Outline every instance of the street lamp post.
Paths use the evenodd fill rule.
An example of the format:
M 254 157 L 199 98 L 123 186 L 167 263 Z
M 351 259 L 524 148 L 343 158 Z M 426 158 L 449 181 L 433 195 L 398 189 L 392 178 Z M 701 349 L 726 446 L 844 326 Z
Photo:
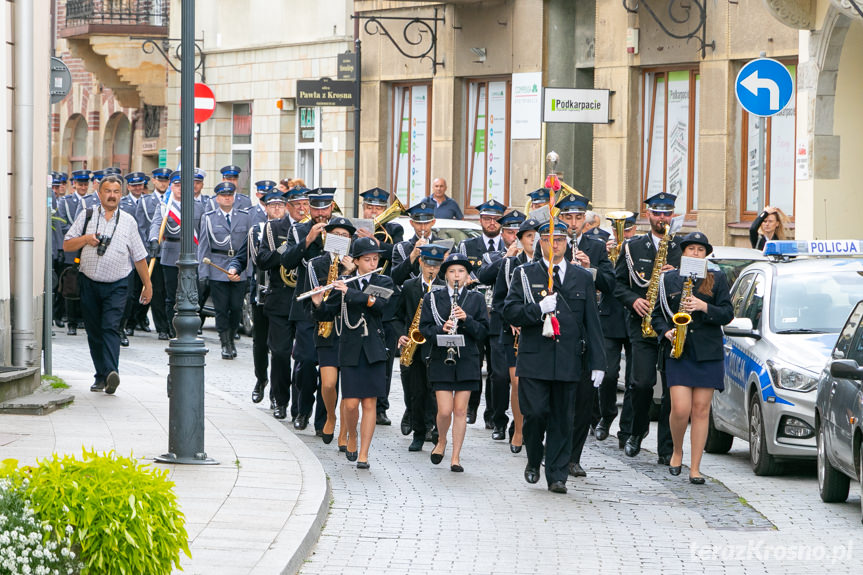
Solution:
M 197 264 L 194 242 L 194 200 L 193 191 L 194 161 L 194 87 L 195 77 L 194 0 L 182 0 L 181 50 L 181 251 L 178 263 L 178 284 L 176 302 L 177 313 L 172 323 L 177 335 L 166 350 L 169 356 L 170 374 L 168 380 L 169 412 L 169 452 L 155 459 L 161 463 L 214 464 L 218 462 L 208 457 L 204 449 L 204 367 L 207 350 L 202 339 L 197 337 L 197 331 L 202 323 L 198 315 Z

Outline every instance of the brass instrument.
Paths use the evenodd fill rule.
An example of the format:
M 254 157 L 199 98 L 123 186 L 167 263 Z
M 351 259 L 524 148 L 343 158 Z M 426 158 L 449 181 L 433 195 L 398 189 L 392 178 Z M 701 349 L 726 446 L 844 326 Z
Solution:
M 385 228 L 385 224 L 397 218 L 407 211 L 403 204 L 395 197 L 393 203 L 384 211 L 374 218 L 374 237 L 381 242 L 392 243 L 392 238 Z
M 617 245 L 610 249 L 608 255 L 613 265 L 616 264 L 624 238 L 625 220 L 635 215 L 631 212 L 627 211 L 614 211 L 608 213 L 605 218 L 612 222 L 614 230 L 615 238 Z
M 454 289 L 451 301 L 451 310 L 449 320 L 452 321 L 452 326 L 448 334 L 451 335 L 456 335 L 458 321 L 455 317 L 454 312 L 455 308 L 457 305 L 457 298 L 459 287 L 457 280 L 454 284 Z M 456 358 L 458 351 L 455 346 L 449 346 L 447 349 L 447 356 L 443 362 L 447 365 L 456 365 Z
M 327 280 L 327 284 L 332 284 L 338 277 L 339 273 L 340 257 L 334 254 L 328 273 Z M 318 323 L 317 335 L 323 338 L 329 338 L 332 333 L 334 325 L 334 321 L 323 321 Z M 330 294 L 328 290 L 324 295 L 323 300 L 326 301 Z
M 518 354 L 519 342 L 520 330 L 515 333 L 514 338 L 514 345 L 513 343 L 514 353 L 517 358 Z
M 288 287 L 295 288 L 297 284 L 297 272 L 296 268 L 292 269 L 289 272 L 284 266 L 280 266 L 279 270 L 282 281 Z M 307 213 L 302 219 L 297 222 L 299 224 L 303 224 L 309 222 L 312 217 Z M 288 242 L 284 241 L 283 245 Z
M 400 356 L 400 364 L 407 367 L 411 365 L 417 348 L 425 343 L 425 339 L 419 329 L 419 325 L 423 302 L 422 297 L 416 310 L 411 324 L 408 331 L 408 336 L 409 340 L 408 344 L 403 347 Z M 426 293 L 430 293 L 433 283 L 433 278 L 430 278 L 428 288 Z
M 661 278 L 662 269 L 666 263 L 668 248 L 671 238 L 671 225 L 666 225 L 663 237 L 660 241 L 646 295 L 649 307 L 648 311 L 642 320 L 642 336 L 645 338 L 655 338 L 657 334 L 652 328 L 651 321 L 652 311 L 656 305 L 659 289 L 659 282 Z
M 675 329 L 672 344 L 671 357 L 677 359 L 682 355 L 688 329 L 688 325 L 691 321 L 691 315 L 683 310 L 685 300 L 692 296 L 693 283 L 693 277 L 691 276 L 685 280 L 680 298 L 680 302 L 679 311 L 673 315 L 672 320 L 675 326 Z

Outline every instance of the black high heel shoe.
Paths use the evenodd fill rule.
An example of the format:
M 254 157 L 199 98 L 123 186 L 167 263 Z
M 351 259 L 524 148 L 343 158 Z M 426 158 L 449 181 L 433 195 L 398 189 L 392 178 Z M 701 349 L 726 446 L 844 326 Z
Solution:
M 510 443 L 510 449 L 513 454 L 521 453 L 523 445 L 517 445 L 517 446 Z
M 430 459 L 432 463 L 436 465 L 440 464 L 444 456 L 446 449 L 446 447 L 442 453 L 436 453 L 432 452 L 430 456 Z
M 356 451 L 353 452 L 347 451 L 345 453 L 348 461 L 353 462 L 357 460 L 358 456 L 358 452 Z
M 690 476 L 689 479 L 690 483 L 696 485 L 701 485 L 705 484 L 705 478 L 701 476 L 697 476 L 697 477 Z
M 669 473 L 673 476 L 679 476 L 681 473 L 682 469 L 682 465 L 677 465 L 679 466 L 670 466 L 669 469 Z

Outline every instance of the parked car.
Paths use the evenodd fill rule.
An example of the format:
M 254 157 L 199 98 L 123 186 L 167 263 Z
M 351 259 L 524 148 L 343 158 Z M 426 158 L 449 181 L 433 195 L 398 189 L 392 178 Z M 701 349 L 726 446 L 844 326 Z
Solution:
M 734 436 L 749 441 L 751 467 L 758 476 L 780 473 L 782 459 L 814 459 L 816 455 L 815 422 L 815 392 L 819 376 L 850 310 L 863 296 L 863 259 L 847 256 L 847 251 L 809 248 L 809 242 L 768 242 L 764 253 L 771 259 L 753 263 L 744 269 L 732 288 L 735 319 L 725 327 L 725 391 L 713 396 L 706 450 L 711 453 L 724 453 L 730 449 Z
M 708 266 L 715 269 L 722 271 L 726 277 L 729 286 L 733 285 L 736 280 L 744 269 L 750 264 L 757 261 L 766 261 L 767 257 L 760 251 L 755 249 L 749 248 L 729 246 L 714 246 L 713 252 L 708 257 Z
M 863 366 L 863 300 L 856 305 L 848 318 L 833 349 L 830 360 L 822 372 L 818 387 L 815 405 L 815 425 L 817 440 L 818 485 L 821 498 L 824 502 L 843 502 L 847 500 L 851 479 L 861 481 L 861 511 L 863 511 Z

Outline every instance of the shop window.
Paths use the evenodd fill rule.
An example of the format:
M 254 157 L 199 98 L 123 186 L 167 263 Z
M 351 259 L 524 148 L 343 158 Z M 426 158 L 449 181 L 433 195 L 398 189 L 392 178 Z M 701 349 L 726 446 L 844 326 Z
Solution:
M 698 192 L 697 166 L 698 159 L 698 133 L 700 98 L 700 76 L 696 70 L 648 71 L 643 75 L 642 178 L 642 200 L 664 191 L 677 196 L 676 213 L 689 213 L 697 210 Z
M 789 217 L 793 217 L 796 179 L 795 174 L 796 118 L 796 100 L 793 96 L 787 106 L 780 113 L 765 119 L 765 175 L 766 181 L 764 201 L 766 205 L 778 207 Z M 752 220 L 763 208 L 758 205 L 759 195 L 759 145 L 761 141 L 759 130 L 760 118 L 743 111 L 742 115 L 741 215 L 743 220 Z M 796 65 L 785 64 L 791 75 L 796 88 Z
M 407 206 L 412 206 L 430 193 L 430 160 L 431 84 L 415 84 L 394 86 L 392 93 L 393 108 L 390 135 L 391 190 L 395 193 L 399 200 Z
M 465 158 L 466 189 L 464 196 L 467 200 L 463 205 L 468 209 L 478 205 L 492 198 L 506 205 L 509 205 L 509 122 L 510 82 L 505 80 L 472 81 L 468 84 L 467 123 Z
M 238 184 L 238 192 L 249 195 L 251 178 L 252 162 L 252 102 L 243 102 L 232 104 L 232 127 L 231 150 L 232 156 L 231 163 L 241 168 Z

